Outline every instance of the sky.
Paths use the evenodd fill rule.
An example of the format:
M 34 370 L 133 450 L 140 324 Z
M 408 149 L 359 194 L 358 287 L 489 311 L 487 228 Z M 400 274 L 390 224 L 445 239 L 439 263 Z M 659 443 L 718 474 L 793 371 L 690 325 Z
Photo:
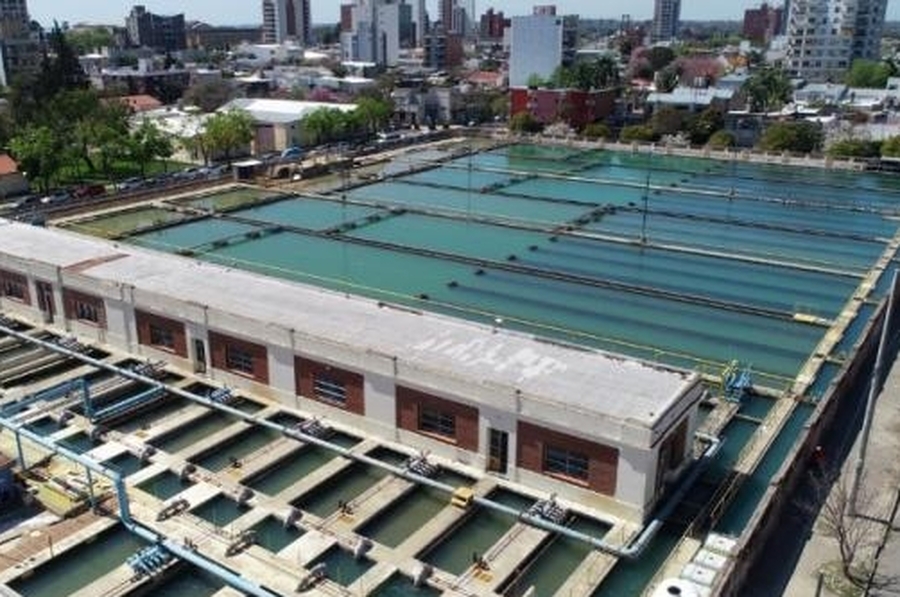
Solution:
M 198 20 L 218 25 L 252 24 L 261 22 L 261 2 L 257 0 L 139 0 L 87 0 L 83 2 L 52 0 L 27 0 L 31 18 L 48 27 L 55 20 L 73 24 L 83 22 L 123 25 L 126 16 L 134 4 L 143 3 L 149 11 L 161 14 L 172 14 L 183 12 L 188 20 Z M 618 19 L 627 11 L 633 19 L 648 19 L 652 16 L 653 0 L 640 0 L 633 5 L 616 0 L 556 0 L 559 13 L 574 13 L 586 18 L 605 18 Z M 682 0 L 682 19 L 691 20 L 723 19 L 738 20 L 742 18 L 744 9 L 759 5 L 762 0 Z M 476 11 L 479 15 L 488 8 L 503 10 L 507 15 L 528 14 L 532 4 L 551 4 L 554 0 L 476 0 Z M 313 23 L 337 22 L 339 18 L 339 7 L 345 0 L 311 0 Z M 888 7 L 888 19 L 900 19 L 900 2 L 893 0 Z M 430 15 L 436 13 L 437 0 L 426 0 Z M 777 4 L 779 0 L 770 0 L 770 4 Z

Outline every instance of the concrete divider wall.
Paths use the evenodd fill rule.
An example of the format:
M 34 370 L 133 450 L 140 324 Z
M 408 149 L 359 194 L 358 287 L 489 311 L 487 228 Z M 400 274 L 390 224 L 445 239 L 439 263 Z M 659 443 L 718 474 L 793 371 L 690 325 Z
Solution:
M 808 472 L 812 454 L 816 446 L 823 444 L 827 433 L 847 419 L 835 417 L 842 406 L 847 408 L 852 400 L 866 400 L 865 391 L 874 366 L 886 309 L 886 301 L 882 301 L 875 315 L 866 326 L 853 352 L 833 381 L 804 428 L 800 437 L 771 481 L 756 511 L 742 534 L 735 557 L 731 559 L 714 587 L 713 595 L 739 596 L 761 554 L 765 553 L 769 541 L 776 540 L 782 516 L 786 514 Z M 895 338 L 900 327 L 898 316 L 899 307 L 895 305 L 888 337 Z

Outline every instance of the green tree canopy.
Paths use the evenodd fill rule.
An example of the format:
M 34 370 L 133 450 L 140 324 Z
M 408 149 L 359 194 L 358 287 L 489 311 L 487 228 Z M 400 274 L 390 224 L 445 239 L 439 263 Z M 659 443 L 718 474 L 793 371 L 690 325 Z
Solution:
M 68 42 L 79 55 L 82 55 L 98 51 L 103 48 L 112 46 L 114 41 L 110 30 L 106 27 L 99 26 L 97 27 L 90 27 L 67 31 L 65 35 Z
M 887 81 L 889 77 L 895 74 L 891 64 L 880 61 L 859 59 L 853 61 L 852 65 L 845 78 L 845 83 L 851 87 L 876 88 L 882 89 L 886 87 Z
M 201 82 L 193 85 L 186 90 L 183 96 L 184 101 L 188 104 L 199 107 L 204 112 L 209 113 L 213 112 L 233 98 L 234 92 L 232 87 L 228 81 L 220 79 Z
M 167 159 L 173 155 L 173 144 L 171 138 L 161 130 L 150 120 L 144 119 L 138 127 L 130 133 L 128 145 L 130 158 L 139 165 L 142 178 L 146 173 L 146 167 L 148 163 L 160 158 Z
M 655 72 L 659 71 L 671 64 L 675 60 L 676 56 L 675 52 L 671 48 L 664 46 L 656 46 L 649 49 L 646 54 L 646 57 L 652 70 Z
M 689 121 L 688 126 L 688 132 L 692 144 L 697 145 L 705 145 L 711 136 L 724 127 L 724 116 L 719 110 L 709 107 Z
M 833 143 L 827 150 L 828 155 L 836 157 L 846 157 L 863 158 L 878 157 L 881 155 L 882 143 L 877 141 L 858 139 L 845 139 Z
M 652 126 L 648 125 L 629 125 L 631 126 L 626 126 L 621 130 L 619 139 L 623 142 L 653 142 L 659 139 L 658 138 Z
M 222 112 L 218 112 L 209 117 L 204 124 L 203 142 L 210 156 L 222 155 L 230 165 L 233 156 L 236 151 L 249 145 L 254 137 L 254 123 L 252 118 L 247 112 L 240 110 L 231 110 Z
M 766 67 L 755 72 L 746 82 L 743 89 L 747 95 L 750 105 L 750 110 L 756 112 L 766 112 L 779 109 L 791 99 L 793 89 L 787 76 L 781 69 Z
M 48 191 L 52 182 L 57 176 L 63 164 L 63 146 L 59 138 L 49 126 L 43 125 L 28 125 L 10 140 L 10 150 L 29 179 L 37 181 L 42 192 Z
M 533 133 L 540 132 L 543 127 L 534 117 L 530 112 L 525 111 L 515 114 L 510 118 L 509 129 L 516 132 Z
M 796 153 L 810 153 L 820 149 L 824 139 L 824 133 L 818 124 L 805 121 L 795 122 L 776 122 L 767 127 L 759 143 L 760 148 L 767 151 L 786 151 Z
M 881 148 L 881 155 L 884 157 L 900 157 L 900 136 L 893 136 L 883 141 Z
M 713 149 L 727 149 L 733 147 L 736 141 L 733 134 L 724 130 L 719 130 L 712 134 L 707 142 L 707 146 Z
M 617 62 L 609 56 L 602 56 L 594 60 L 585 60 L 577 62 L 571 67 L 558 66 L 548 84 L 555 88 L 566 89 L 573 88 L 585 91 L 596 89 L 605 89 L 611 87 L 618 86 L 620 82 L 620 76 Z

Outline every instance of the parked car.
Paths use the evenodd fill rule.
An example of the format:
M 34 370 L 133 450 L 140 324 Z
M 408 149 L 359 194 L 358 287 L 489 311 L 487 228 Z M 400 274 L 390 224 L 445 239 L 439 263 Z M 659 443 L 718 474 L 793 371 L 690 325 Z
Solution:
M 283 159 L 297 159 L 302 157 L 303 153 L 302 149 L 297 146 L 293 146 L 287 148 L 282 151 L 280 157 Z
M 70 192 L 64 190 L 60 190 L 41 198 L 40 202 L 46 205 L 60 203 L 64 202 L 71 198 Z

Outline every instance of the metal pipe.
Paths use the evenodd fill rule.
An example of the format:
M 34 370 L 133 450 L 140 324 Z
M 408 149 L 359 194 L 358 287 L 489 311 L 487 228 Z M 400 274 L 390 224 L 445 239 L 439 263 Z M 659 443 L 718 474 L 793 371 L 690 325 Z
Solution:
M 217 576 L 237 590 L 260 597 L 275 597 L 275 594 L 243 578 L 202 555 L 187 548 L 143 526 L 131 518 L 128 506 L 128 500 L 123 477 L 119 472 L 92 459 L 76 453 L 58 444 L 51 439 L 38 435 L 25 428 L 19 423 L 0 418 L 0 425 L 37 443 L 85 467 L 88 472 L 89 488 L 92 493 L 90 471 L 94 471 L 111 479 L 115 485 L 119 504 L 120 520 L 130 531 L 155 544 L 160 543 L 175 555 Z
M 96 367 L 116 373 L 129 379 L 162 389 L 200 404 L 223 412 L 246 422 L 277 431 L 289 437 L 328 449 L 347 458 L 380 468 L 409 481 L 438 489 L 452 494 L 457 488 L 415 473 L 407 469 L 388 464 L 364 454 L 353 453 L 348 449 L 323 439 L 306 434 L 294 427 L 288 427 L 216 402 L 183 389 L 170 386 L 160 381 L 45 341 L 35 339 L 0 324 L 0 331 L 77 359 Z M 638 558 L 661 527 L 664 519 L 675 507 L 705 467 L 706 463 L 717 454 L 722 442 L 718 437 L 697 433 L 695 437 L 711 443 L 677 489 L 659 511 L 656 517 L 642 528 L 640 534 L 625 547 L 612 545 L 599 538 L 581 533 L 486 498 L 475 497 L 473 501 L 481 506 L 511 515 L 528 524 L 587 543 L 597 549 L 615 556 L 630 559 Z

